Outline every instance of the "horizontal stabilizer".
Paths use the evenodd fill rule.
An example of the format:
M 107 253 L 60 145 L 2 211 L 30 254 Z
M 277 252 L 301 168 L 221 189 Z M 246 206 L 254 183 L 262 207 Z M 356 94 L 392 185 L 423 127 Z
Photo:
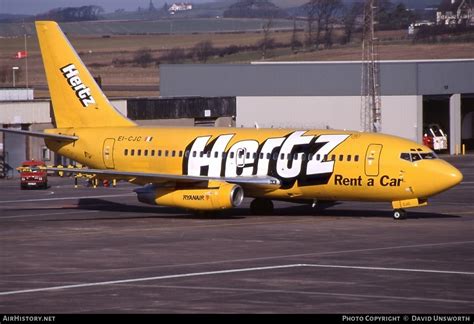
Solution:
M 65 141 L 73 142 L 79 139 L 77 136 L 66 135 L 56 134 L 51 134 L 42 132 L 28 131 L 15 129 L 5 128 L 0 128 L 0 132 L 12 133 L 19 134 L 27 136 L 37 137 Z

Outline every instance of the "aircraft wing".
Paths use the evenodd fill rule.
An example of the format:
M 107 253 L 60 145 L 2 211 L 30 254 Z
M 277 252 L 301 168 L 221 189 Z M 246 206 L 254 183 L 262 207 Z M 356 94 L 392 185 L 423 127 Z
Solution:
M 280 188 L 280 180 L 274 177 L 266 176 L 248 176 L 226 177 L 195 176 L 158 173 L 138 172 L 133 172 L 113 170 L 93 169 L 67 168 L 62 168 L 46 167 L 46 171 L 57 171 L 87 174 L 98 175 L 102 175 L 118 179 L 128 180 L 143 179 L 150 183 L 178 182 L 183 183 L 191 183 L 207 181 L 220 181 L 248 186 L 276 189 Z
M 71 142 L 75 141 L 79 139 L 77 136 L 64 135 L 58 134 L 51 134 L 42 132 L 28 131 L 15 129 L 5 128 L 0 128 L 0 132 L 13 133 L 18 134 L 35 137 L 39 137 L 58 140 L 67 141 L 71 141 Z

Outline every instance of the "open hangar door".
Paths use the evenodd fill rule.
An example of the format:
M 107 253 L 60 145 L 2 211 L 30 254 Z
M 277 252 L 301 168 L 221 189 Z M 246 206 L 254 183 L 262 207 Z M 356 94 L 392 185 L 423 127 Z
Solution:
M 474 151 L 474 94 L 462 94 L 461 97 L 461 144 L 465 144 L 466 151 Z
M 23 135 L 11 133 L 4 133 L 4 160 L 5 176 L 8 178 L 18 178 L 19 174 L 16 169 L 18 167 L 27 159 L 27 137 Z M 8 126 L 11 128 L 21 130 L 28 130 L 28 125 L 19 125 L 3 125 L 3 127 Z
M 423 134 L 425 134 L 425 127 L 426 127 L 432 124 L 437 124 L 443 131 L 448 137 L 448 148 L 450 139 L 449 137 L 450 131 L 450 95 L 424 95 L 423 98 Z M 441 153 L 448 153 L 450 149 L 438 151 Z

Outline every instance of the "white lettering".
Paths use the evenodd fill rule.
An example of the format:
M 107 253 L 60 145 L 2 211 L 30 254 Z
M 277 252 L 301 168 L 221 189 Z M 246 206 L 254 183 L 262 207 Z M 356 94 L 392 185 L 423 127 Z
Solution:
M 79 72 L 73 64 L 68 64 L 60 69 L 66 79 L 71 87 L 75 92 L 77 97 L 80 101 L 83 107 L 85 107 L 96 102 L 91 94 L 91 90 L 83 84 L 82 80 L 79 77 Z
M 277 173 L 283 178 L 293 178 L 299 175 L 301 171 L 302 158 L 301 157 L 302 153 L 298 153 L 298 159 L 293 159 L 292 152 L 295 146 L 299 145 L 308 144 L 315 136 L 301 136 L 306 132 L 302 131 L 296 131 L 289 136 L 285 141 L 282 146 L 280 152 L 280 156 L 277 162 Z M 280 157 L 283 153 L 283 159 Z
M 315 143 L 327 143 L 318 150 L 316 154 L 319 154 L 320 158 L 319 160 L 315 159 L 310 160 L 307 165 L 306 174 L 310 175 L 319 174 L 329 173 L 333 172 L 334 168 L 334 161 L 323 161 L 323 157 L 328 155 L 332 150 L 349 137 L 349 135 L 321 135 L 316 139 Z
M 254 160 L 253 155 L 258 149 L 258 142 L 254 140 L 246 140 L 235 143 L 229 150 L 228 157 L 226 163 L 225 172 L 225 176 L 229 177 L 233 177 L 238 175 L 243 176 L 248 176 L 252 175 L 253 171 L 253 166 Z M 238 170 L 242 170 L 240 174 L 238 174 Z

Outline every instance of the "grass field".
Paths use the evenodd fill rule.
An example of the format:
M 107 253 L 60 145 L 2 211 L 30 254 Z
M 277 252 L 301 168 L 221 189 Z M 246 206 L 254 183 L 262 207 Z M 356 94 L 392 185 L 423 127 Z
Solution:
M 228 18 L 224 19 L 218 18 L 190 18 L 184 19 L 175 18 L 171 19 L 147 20 L 106 20 L 96 21 L 60 23 L 62 30 L 69 35 L 93 35 L 97 36 L 108 35 L 171 34 L 182 34 L 223 32 L 252 31 L 260 30 L 267 19 L 237 19 Z M 25 29 L 27 34 L 33 35 L 35 32 L 33 23 L 26 23 L 24 29 L 22 23 L 0 23 L 0 37 L 14 37 L 23 36 Z M 293 25 L 293 21 L 284 19 L 275 19 L 273 22 L 273 28 L 278 29 L 292 29 Z M 303 27 L 303 22 L 298 22 L 299 27 Z
M 115 60 L 131 60 L 137 52 L 144 48 L 149 48 L 154 59 L 158 59 L 162 54 L 175 47 L 189 49 L 204 40 L 211 40 L 215 47 L 225 47 L 231 45 L 252 45 L 261 40 L 263 36 L 258 32 L 248 32 L 244 33 L 208 33 L 186 34 L 146 35 L 115 35 L 105 38 L 98 36 L 68 35 L 69 39 L 94 76 L 101 76 L 104 86 L 112 85 L 125 87 L 129 85 L 140 86 L 156 86 L 156 91 L 145 90 L 111 91 L 106 90 L 106 94 L 113 97 L 118 96 L 158 96 L 159 78 L 159 67 L 153 63 L 145 67 L 134 64 L 126 64 L 122 66 L 115 66 L 111 63 Z M 422 44 L 413 44 L 406 38 L 405 31 L 392 31 L 378 34 L 381 41 L 379 48 L 379 59 L 385 60 L 474 58 L 474 43 Z M 355 42 L 344 46 L 336 44 L 330 49 L 309 52 L 302 50 L 296 53 L 291 52 L 290 47 L 271 50 L 266 59 L 272 61 L 312 61 L 343 60 L 360 60 L 361 56 L 360 42 Z M 17 76 L 17 85 L 21 86 L 25 84 L 25 60 L 14 59 L 13 55 L 24 48 L 24 37 L 0 38 L 0 71 L 7 71 L 3 83 L 0 76 L 0 87 L 12 85 L 11 67 L 19 66 L 20 70 Z M 32 36 L 28 38 L 28 72 L 29 86 L 46 89 L 46 81 L 36 37 Z M 246 51 L 223 57 L 211 57 L 207 63 L 243 63 L 261 60 L 261 51 Z M 272 36 L 279 43 L 289 43 L 292 33 L 291 31 L 272 32 Z M 49 93 L 45 90 L 38 90 L 34 92 L 36 97 L 46 97 Z M 300 40 L 304 40 L 304 35 L 301 31 L 298 36 Z M 196 63 L 190 60 L 184 63 Z

